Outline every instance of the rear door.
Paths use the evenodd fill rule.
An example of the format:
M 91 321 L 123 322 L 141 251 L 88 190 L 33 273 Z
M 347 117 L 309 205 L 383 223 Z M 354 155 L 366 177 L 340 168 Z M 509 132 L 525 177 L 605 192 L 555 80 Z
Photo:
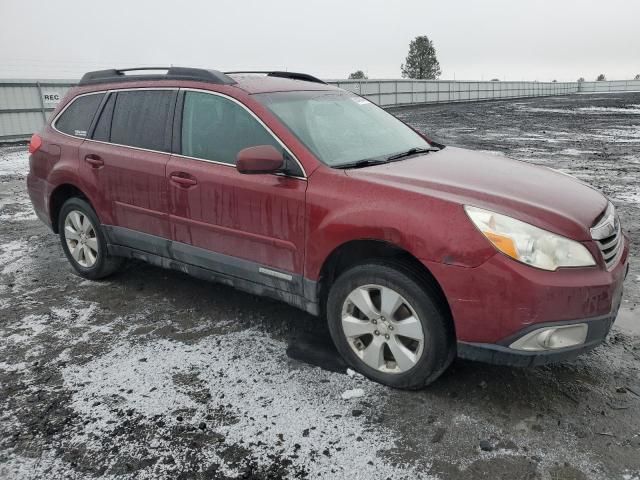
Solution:
M 86 140 L 80 148 L 80 161 L 84 186 L 88 194 L 97 204 L 101 221 L 106 227 L 113 242 L 156 253 L 166 253 L 166 243 L 161 239 L 168 239 L 170 235 L 168 213 L 168 184 L 166 174 L 166 167 L 170 157 L 171 132 L 177 89 L 139 89 L 111 92 L 105 101 L 100 115 L 91 133 L 91 139 Z
M 172 249 L 176 259 L 231 275 L 296 293 L 301 292 L 305 233 L 305 195 L 307 184 L 303 171 L 293 156 L 253 113 L 234 99 L 219 94 L 188 90 L 181 93 L 176 116 L 181 127 L 177 140 L 177 153 L 172 157 L 167 168 L 170 197 L 169 208 L 173 242 Z M 244 148 L 265 144 L 272 145 L 284 153 L 290 169 L 286 175 L 263 174 L 259 175 L 240 174 L 235 167 L 236 154 Z

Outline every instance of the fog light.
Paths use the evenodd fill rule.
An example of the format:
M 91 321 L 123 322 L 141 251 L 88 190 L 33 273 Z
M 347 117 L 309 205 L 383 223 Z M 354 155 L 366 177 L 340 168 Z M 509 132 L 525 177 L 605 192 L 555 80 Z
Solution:
M 532 331 L 511 344 L 510 348 L 519 350 L 536 351 L 554 350 L 573 346 L 583 344 L 586 339 L 588 331 L 588 324 L 580 323 L 582 324 L 576 324 L 552 327 L 546 327 Z

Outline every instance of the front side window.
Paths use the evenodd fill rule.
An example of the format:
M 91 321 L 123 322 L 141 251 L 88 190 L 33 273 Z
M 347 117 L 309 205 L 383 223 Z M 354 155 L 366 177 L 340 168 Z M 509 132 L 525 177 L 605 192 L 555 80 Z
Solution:
M 92 121 L 95 114 L 104 97 L 104 93 L 79 96 L 68 106 L 57 120 L 54 127 L 61 132 L 74 136 L 82 138 L 86 137 Z
M 175 101 L 176 92 L 167 90 L 118 91 L 113 110 L 110 135 L 110 143 L 159 151 L 170 151 L 171 112 Z
M 199 92 L 185 92 L 182 122 L 181 150 L 183 155 L 196 158 L 210 160 L 235 165 L 238 152 L 247 147 L 262 145 L 271 145 L 281 151 L 282 147 L 268 131 L 252 116 L 242 107 L 229 99 L 216 95 Z
M 429 149 L 430 145 L 424 138 L 390 114 L 362 97 L 345 92 L 323 91 L 296 91 L 259 94 L 255 96 L 281 120 L 320 161 L 332 167 L 338 167 L 363 160 L 383 159 L 413 149 Z

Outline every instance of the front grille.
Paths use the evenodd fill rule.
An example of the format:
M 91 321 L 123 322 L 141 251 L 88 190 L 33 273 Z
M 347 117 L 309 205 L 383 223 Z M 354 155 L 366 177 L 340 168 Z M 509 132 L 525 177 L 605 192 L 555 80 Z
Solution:
M 608 269 L 612 268 L 618 259 L 618 255 L 621 251 L 623 243 L 623 237 L 620 223 L 615 211 L 615 207 L 610 203 L 601 218 L 595 226 L 591 228 L 591 233 L 592 237 L 597 243 L 601 252 L 606 265 Z

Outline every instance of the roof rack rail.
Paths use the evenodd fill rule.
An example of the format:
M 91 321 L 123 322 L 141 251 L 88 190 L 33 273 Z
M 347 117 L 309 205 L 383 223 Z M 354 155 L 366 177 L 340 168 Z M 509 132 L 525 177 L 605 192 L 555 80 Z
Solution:
M 237 82 L 220 71 L 197 68 L 173 67 L 140 67 L 142 68 L 112 69 L 88 72 L 81 78 L 79 85 L 85 85 L 105 83 L 111 83 L 154 80 L 183 80 L 198 81 L 219 84 L 233 84 Z M 127 74 L 127 72 L 163 71 L 166 70 L 166 74 L 147 74 L 137 75 Z
M 228 75 L 235 74 L 264 74 L 268 76 L 275 77 L 291 79 L 311 82 L 325 84 L 327 83 L 322 80 L 309 74 L 302 73 L 281 71 L 232 71 L 228 72 L 223 73 Z

